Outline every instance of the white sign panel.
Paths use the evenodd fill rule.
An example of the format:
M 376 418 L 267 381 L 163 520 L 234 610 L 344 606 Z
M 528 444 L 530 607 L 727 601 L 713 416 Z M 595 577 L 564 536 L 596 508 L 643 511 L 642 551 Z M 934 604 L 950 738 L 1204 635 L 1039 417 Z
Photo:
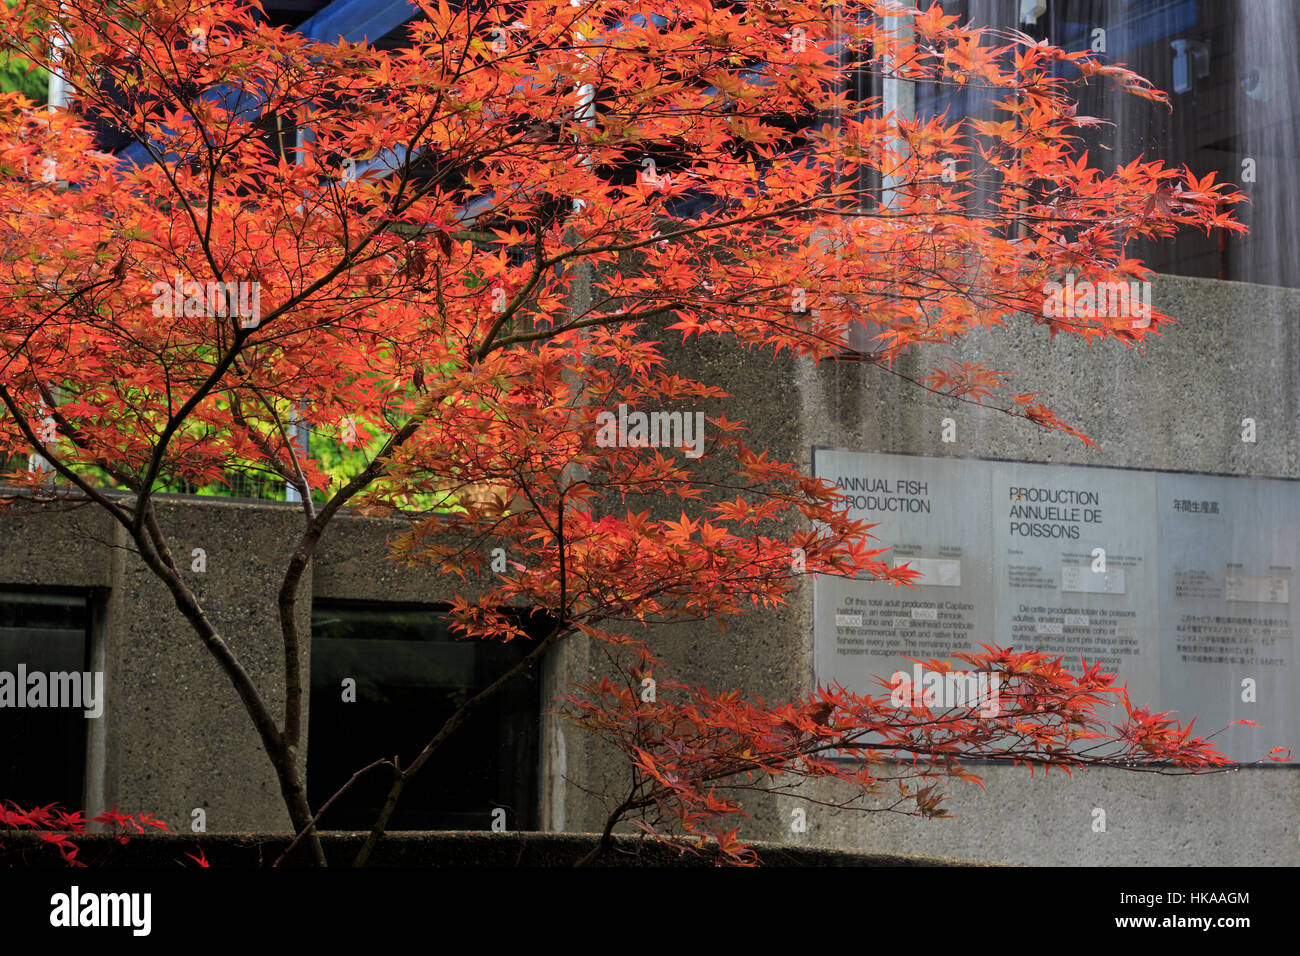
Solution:
M 913 670 L 909 658 L 941 658 L 979 651 L 982 643 L 1062 655 L 1076 672 L 1081 658 L 1117 674 L 1134 704 L 1156 712 L 1175 711 L 1183 724 L 1195 717 L 1197 735 L 1208 734 L 1242 718 L 1264 726 L 1236 727 L 1213 740 L 1234 761 L 1259 761 L 1273 746 L 1291 746 L 1300 760 L 1300 691 L 1294 675 L 1300 617 L 1292 600 L 1300 558 L 1300 483 L 1266 479 L 1230 478 L 1102 468 L 876 454 L 814 448 L 814 472 L 849 496 L 851 517 L 878 524 L 872 531 L 892 564 L 907 564 L 923 573 L 912 590 L 877 581 L 814 576 L 815 666 L 818 684 L 839 683 L 857 694 L 881 694 L 891 673 Z
M 1066 665 L 1077 670 L 1081 658 L 1119 675 L 1134 701 L 1155 702 L 1160 692 L 1156 582 L 1155 485 L 1149 474 L 1095 468 L 1015 463 L 967 462 L 992 471 L 992 503 L 998 518 L 994 524 L 994 589 L 984 597 L 995 604 L 996 644 L 1063 656 Z M 1123 716 L 1112 708 L 1103 718 L 1117 722 Z
M 1164 557 L 1160 568 L 1162 710 L 1176 711 L 1181 722 L 1197 717 L 1197 730 L 1214 731 L 1240 718 L 1265 725 L 1261 728 L 1235 726 L 1215 739 L 1219 749 L 1238 760 L 1256 760 L 1273 746 L 1285 745 L 1299 751 L 1300 701 L 1296 679 L 1296 636 L 1300 631 L 1300 616 L 1291 601 L 1300 544 L 1300 494 L 1295 483 L 1272 480 L 1162 474 L 1157 479 L 1159 506 L 1158 529 Z
M 908 565 L 923 573 L 910 590 L 872 579 L 851 580 L 823 575 L 815 576 L 816 668 L 820 683 L 837 682 L 857 693 L 879 693 L 885 688 L 873 678 L 889 678 L 896 670 L 911 671 L 913 664 L 904 658 L 941 659 L 974 647 L 993 627 L 992 607 L 984 599 L 990 583 L 989 553 L 985 545 L 991 534 L 987 473 L 971 473 L 964 461 L 859 454 L 816 450 L 815 471 L 818 477 L 830 477 L 851 499 L 851 516 L 879 524 L 870 532 L 892 551 L 884 558 L 895 565 Z

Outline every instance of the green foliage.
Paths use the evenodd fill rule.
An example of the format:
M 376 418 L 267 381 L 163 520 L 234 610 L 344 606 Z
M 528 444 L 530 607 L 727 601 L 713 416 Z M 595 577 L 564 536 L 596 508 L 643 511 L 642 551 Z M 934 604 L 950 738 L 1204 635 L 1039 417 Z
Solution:
M 44 103 L 48 95 L 48 72 L 40 67 L 32 68 L 32 64 L 27 60 L 0 52 L 0 92 L 22 92 L 37 103 Z M 19 0 L 6 0 L 7 5 L 12 8 L 18 4 Z
M 48 88 L 48 73 L 40 67 L 30 69 L 31 65 L 28 61 L 0 53 L 0 91 L 9 92 L 20 91 L 39 104 L 46 100 Z

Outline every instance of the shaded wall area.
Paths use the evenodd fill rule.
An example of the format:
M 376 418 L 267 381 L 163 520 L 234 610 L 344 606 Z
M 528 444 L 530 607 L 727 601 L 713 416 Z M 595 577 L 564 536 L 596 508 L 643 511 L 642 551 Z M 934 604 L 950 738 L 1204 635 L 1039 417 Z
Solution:
M 748 423 L 754 445 L 810 470 L 812 446 L 915 455 L 989 458 L 1291 478 L 1300 477 L 1300 292 L 1203 279 L 1162 277 L 1154 287 L 1153 306 L 1181 323 L 1145 346 L 1145 355 L 1116 344 L 1087 346 L 1026 324 L 974 335 L 959 348 L 907 356 L 896 368 L 917 377 L 942 354 L 1015 372 L 1016 390 L 1041 392 L 1047 405 L 1102 446 L 1099 452 L 1065 434 L 1044 432 L 1019 419 L 929 394 L 870 364 L 768 359 L 708 341 L 670 349 L 669 371 L 722 385 L 734 398 L 704 408 Z M 1300 811 L 1300 771 L 1287 767 L 1249 767 L 1214 776 L 1171 778 L 1111 769 L 1048 777 L 1004 766 L 980 765 L 988 791 L 957 785 L 947 806 L 956 819 L 925 821 L 890 813 L 859 814 L 773 797 L 746 800 L 754 820 L 741 831 L 755 838 L 882 852 L 928 853 L 1024 863 L 1295 865 L 1300 859 L 1293 823 Z M 805 580 L 787 609 L 748 615 L 720 630 L 705 625 L 658 629 L 653 638 L 673 676 L 718 688 L 739 686 L 770 701 L 809 691 L 813 684 L 812 586 Z M 596 828 L 604 816 L 592 800 L 570 791 L 569 828 Z M 791 811 L 799 805 L 807 809 L 807 832 L 793 834 Z M 804 790 L 817 800 L 846 797 L 823 785 Z M 1242 442 L 1244 417 L 1255 420 L 1255 442 Z M 946 417 L 957 425 L 954 443 L 941 440 Z M 1106 831 L 1094 831 L 1097 808 L 1106 813 Z M 607 778 L 619 779 L 614 764 L 602 764 Z

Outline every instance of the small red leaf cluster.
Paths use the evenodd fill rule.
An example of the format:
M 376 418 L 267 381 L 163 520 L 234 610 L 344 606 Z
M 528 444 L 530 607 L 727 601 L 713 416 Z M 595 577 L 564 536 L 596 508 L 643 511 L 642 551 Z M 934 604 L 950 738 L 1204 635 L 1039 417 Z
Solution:
M 86 865 L 76 859 L 79 850 L 74 837 L 90 832 L 82 811 L 68 812 L 54 804 L 25 810 L 13 802 L 0 802 L 0 830 L 35 830 L 42 841 L 52 846 L 69 866 L 79 867 Z M 169 833 L 167 825 L 147 811 L 134 815 L 120 813 L 116 806 L 90 819 L 115 835 L 121 844 L 128 844 L 131 834 L 140 834 L 151 828 Z

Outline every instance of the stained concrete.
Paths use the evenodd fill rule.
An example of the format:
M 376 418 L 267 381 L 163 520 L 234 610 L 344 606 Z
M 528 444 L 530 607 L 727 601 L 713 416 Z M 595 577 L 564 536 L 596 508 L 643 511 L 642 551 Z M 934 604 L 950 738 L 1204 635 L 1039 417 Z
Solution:
M 953 357 L 1016 371 L 1016 389 L 1043 392 L 1049 406 L 1101 444 L 1101 451 L 1003 415 L 928 395 L 872 365 L 769 358 L 709 339 L 667 349 L 670 371 L 722 385 L 734 398 L 698 406 L 749 423 L 752 443 L 808 469 L 814 444 L 880 452 L 1176 469 L 1243 475 L 1300 476 L 1300 370 L 1300 292 L 1202 280 L 1165 278 L 1155 285 L 1154 306 L 1182 322 L 1138 353 L 1114 344 L 1088 346 L 1026 326 L 974 334 Z M 106 714 L 92 741 L 87 805 L 151 811 L 187 830 L 193 809 L 204 808 L 209 832 L 279 830 L 288 824 L 273 774 L 234 690 L 110 519 L 94 509 L 49 507 L 39 516 L 0 513 L 0 590 L 7 586 L 95 589 L 103 621 L 99 638 L 108 681 Z M 891 814 L 860 815 L 807 806 L 807 833 L 792 834 L 789 797 L 748 798 L 751 838 L 889 854 L 904 853 L 1043 863 L 1295 865 L 1299 861 L 1300 775 L 1292 768 L 1249 768 L 1222 775 L 1175 779 L 1112 770 L 1043 779 L 1008 767 L 977 767 L 989 789 L 955 786 L 949 806 L 956 820 L 916 820 Z M 207 570 L 186 577 L 279 714 L 282 657 L 274 598 L 283 564 L 301 528 L 301 511 L 286 504 L 172 498 L 159 502 L 162 523 L 187 568 L 193 547 L 206 550 Z M 811 588 L 804 583 L 785 608 L 733 619 L 724 632 L 705 621 L 646 631 L 674 677 L 778 699 L 808 692 L 813 682 Z M 429 569 L 410 571 L 385 560 L 386 545 L 403 521 L 344 516 L 322 541 L 302 592 L 316 599 L 431 603 L 448 597 L 451 588 Z M 543 826 L 575 832 L 600 830 L 606 806 L 581 788 L 617 795 L 626 786 L 627 770 L 610 752 L 545 709 L 542 764 L 539 773 Z M 548 697 L 598 673 L 599 658 L 583 639 L 558 648 L 545 667 Z M 899 371 L 921 376 L 938 352 L 900 360 Z M 1241 442 L 1242 418 L 1256 420 L 1258 441 Z M 938 440 L 946 416 L 957 422 L 956 443 Z M 308 632 L 309 600 L 299 604 L 300 628 Z M 1093 832 L 1096 809 L 1106 811 L 1106 831 Z M 824 785 L 807 791 L 818 799 L 835 795 Z M 678 503 L 650 502 L 662 514 Z M 709 475 L 708 450 L 697 466 Z
M 1180 321 L 1138 350 L 1115 343 L 1088 345 L 1027 323 L 976 332 L 956 349 L 932 349 L 900 359 L 895 371 L 918 378 L 944 354 L 1014 373 L 1014 390 L 1040 392 L 1046 404 L 1100 445 L 1097 450 L 1064 433 L 1042 431 L 1026 421 L 930 394 L 872 364 L 763 358 L 709 338 L 669 349 L 669 371 L 723 386 L 734 398 L 698 406 L 747 423 L 752 444 L 810 470 L 813 445 L 900 454 L 987 458 L 1300 478 L 1300 291 L 1209 280 L 1163 277 L 1153 287 L 1153 306 Z M 837 811 L 780 797 L 745 798 L 753 820 L 743 828 L 749 837 L 884 852 L 905 852 L 1040 864 L 1293 865 L 1300 862 L 1300 767 L 1252 767 L 1209 776 L 1169 777 L 1107 769 L 1031 778 L 1027 769 L 984 764 L 974 766 L 988 790 L 955 784 L 946 807 L 955 819 L 925 820 L 888 813 Z M 808 692 L 813 686 L 811 586 L 805 581 L 786 608 L 747 615 L 721 630 L 706 623 L 657 628 L 650 634 L 672 676 L 718 688 L 739 686 L 770 701 Z M 589 797 L 570 793 L 569 827 L 597 827 L 602 813 Z M 838 786 L 821 782 L 800 791 L 817 800 L 848 797 Z M 613 765 L 594 758 L 589 777 L 620 779 Z M 807 832 L 793 834 L 791 810 L 806 808 Z M 1257 441 L 1242 442 L 1242 419 L 1254 418 Z M 943 419 L 955 420 L 956 442 L 941 441 Z

